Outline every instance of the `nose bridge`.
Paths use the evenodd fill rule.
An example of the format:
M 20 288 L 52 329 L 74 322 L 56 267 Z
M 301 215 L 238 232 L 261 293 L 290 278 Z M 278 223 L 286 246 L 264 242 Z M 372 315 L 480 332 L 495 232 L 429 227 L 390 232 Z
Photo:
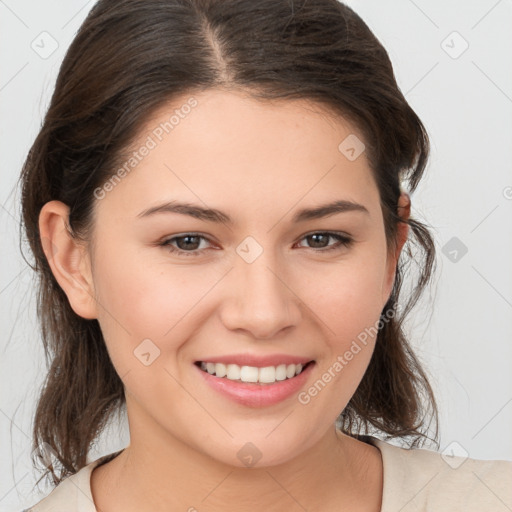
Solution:
M 265 249 L 252 237 L 248 237 L 240 243 L 236 249 L 235 267 L 231 273 L 229 299 L 223 310 L 223 321 L 228 329 L 243 329 L 251 332 L 254 337 L 267 338 L 274 336 L 282 329 L 291 325 L 296 325 L 299 320 L 300 313 L 295 296 L 287 285 L 287 275 L 276 251 Z

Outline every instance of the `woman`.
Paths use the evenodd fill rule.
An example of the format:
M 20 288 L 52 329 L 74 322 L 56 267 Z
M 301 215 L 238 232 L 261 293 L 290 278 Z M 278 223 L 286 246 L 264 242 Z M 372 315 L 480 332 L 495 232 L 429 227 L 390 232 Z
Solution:
M 433 441 L 437 441 L 437 408 L 430 385 L 402 330 L 402 322 L 429 281 L 435 262 L 434 244 L 427 227 L 410 217 L 411 197 L 423 174 L 430 150 L 426 130 L 397 87 L 388 54 L 362 20 L 349 8 L 337 1 L 99 0 L 88 16 L 64 58 L 49 110 L 23 169 L 23 217 L 40 281 L 39 305 L 44 343 L 52 362 L 36 413 L 33 439 L 57 488 L 30 510 L 109 511 L 319 510 L 324 511 L 493 510 L 512 505 L 509 484 L 512 462 L 452 458 L 420 447 L 434 421 Z M 131 439 L 126 449 L 89 462 L 87 452 L 115 411 L 126 405 Z M 425 253 L 419 281 L 407 303 L 399 300 L 403 273 L 413 253 L 402 248 L 413 235 Z M 400 449 L 370 433 L 410 445 Z

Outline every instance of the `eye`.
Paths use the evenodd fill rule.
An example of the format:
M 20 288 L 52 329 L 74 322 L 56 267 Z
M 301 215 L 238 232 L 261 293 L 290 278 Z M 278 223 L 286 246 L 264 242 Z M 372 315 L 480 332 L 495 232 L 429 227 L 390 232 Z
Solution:
M 320 243 L 321 247 L 319 252 L 325 252 L 333 250 L 337 250 L 343 247 L 348 247 L 352 245 L 353 239 L 347 235 L 334 232 L 317 232 L 306 235 L 302 240 L 313 240 L 314 245 Z M 336 239 L 338 243 L 329 246 L 325 249 L 321 248 L 326 246 L 321 243 L 322 238 L 327 241 L 330 238 Z M 318 245 L 317 247 L 313 247 L 313 249 L 318 249 Z
M 169 252 L 187 256 L 200 256 L 205 249 L 199 249 L 201 240 L 209 240 L 208 238 L 198 233 L 187 233 L 180 236 L 176 236 L 163 241 L 157 245 L 167 248 Z M 301 240 L 307 240 L 309 244 L 311 242 L 318 247 L 308 247 L 316 252 L 325 252 L 334 250 L 338 250 L 342 248 L 351 246 L 353 243 L 353 239 L 345 234 L 334 232 L 314 232 L 304 236 Z M 331 238 L 337 240 L 337 244 L 325 246 L 322 240 L 327 241 Z
M 186 256 L 198 256 L 200 253 L 197 246 L 200 245 L 199 239 L 207 240 L 207 238 L 197 233 L 187 233 L 187 234 L 180 236 L 173 237 L 164 241 L 158 245 L 160 245 L 167 248 L 171 253 L 177 253 L 182 254 Z M 170 244 L 176 241 L 178 248 Z M 189 249 L 191 250 L 184 250 Z

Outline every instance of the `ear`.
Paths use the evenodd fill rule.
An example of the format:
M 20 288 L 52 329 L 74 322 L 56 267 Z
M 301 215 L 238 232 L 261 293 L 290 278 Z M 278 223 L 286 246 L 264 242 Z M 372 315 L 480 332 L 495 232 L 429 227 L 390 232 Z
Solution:
M 409 227 L 407 224 L 399 222 L 397 226 L 396 246 L 392 248 L 388 254 L 386 273 L 385 282 L 383 288 L 383 302 L 382 306 L 383 308 L 390 296 L 392 291 L 395 279 L 397 265 L 401 251 L 408 237 L 409 231 Z M 410 197 L 407 193 L 402 192 L 399 198 L 397 210 L 398 215 L 405 220 L 409 218 L 411 203 Z
M 39 228 L 42 247 L 54 276 L 60 286 L 67 296 L 70 304 L 76 314 L 87 319 L 97 319 L 97 305 L 94 295 L 94 291 L 90 261 L 85 245 L 72 237 L 69 225 L 69 206 L 59 201 L 50 201 L 43 206 L 39 215 Z

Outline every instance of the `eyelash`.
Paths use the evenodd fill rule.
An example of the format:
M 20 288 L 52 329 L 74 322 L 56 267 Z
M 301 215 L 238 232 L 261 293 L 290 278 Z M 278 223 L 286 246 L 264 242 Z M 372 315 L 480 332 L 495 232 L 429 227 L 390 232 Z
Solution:
M 342 248 L 348 248 L 353 244 L 354 240 L 350 237 L 346 235 L 334 232 L 313 232 L 305 235 L 301 240 L 314 235 L 327 235 L 338 240 L 338 243 L 328 247 L 319 249 L 308 248 L 316 252 L 329 252 L 335 250 L 339 250 Z M 201 255 L 201 250 L 185 251 L 170 245 L 174 240 L 190 237 L 197 237 L 208 240 L 208 238 L 198 233 L 186 233 L 186 234 L 170 238 L 159 243 L 159 246 L 166 247 L 170 253 L 182 254 L 187 257 L 191 256 L 193 257 Z

